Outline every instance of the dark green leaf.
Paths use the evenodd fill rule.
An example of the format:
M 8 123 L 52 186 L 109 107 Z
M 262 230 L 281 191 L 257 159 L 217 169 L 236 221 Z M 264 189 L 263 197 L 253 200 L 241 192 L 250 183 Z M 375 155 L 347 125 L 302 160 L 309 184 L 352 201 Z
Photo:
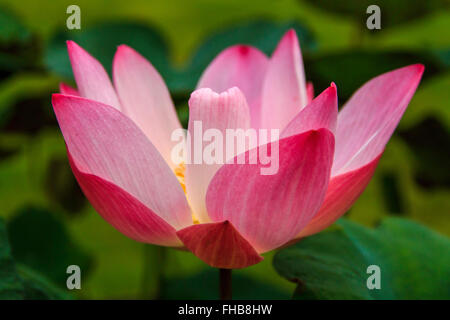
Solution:
M 0 220 L 0 300 L 7 299 L 19 299 L 23 298 L 23 286 L 20 278 L 17 272 L 15 264 L 11 256 L 10 249 L 3 220 Z
M 53 214 L 45 210 L 36 208 L 26 208 L 17 213 L 9 223 L 8 226 L 9 235 L 13 256 L 19 262 L 43 274 L 60 286 L 65 286 L 65 282 L 67 278 L 66 270 L 69 265 L 78 265 L 85 275 L 88 271 L 90 264 L 90 257 L 72 242 L 62 222 Z
M 9 12 L 9 11 L 2 7 L 0 7 L 0 44 L 16 42 L 20 43 L 29 40 L 31 35 L 28 29 L 26 29 L 24 25 L 20 22 L 18 18 Z
M 450 299 L 450 243 L 449 239 L 418 224 L 404 219 L 390 218 L 385 220 L 374 230 L 343 219 L 338 222 L 338 228 L 332 231 L 321 233 L 304 239 L 295 245 L 282 250 L 277 253 L 274 260 L 274 267 L 284 277 L 299 284 L 293 297 L 300 299 Z M 369 265 L 378 265 L 381 270 L 381 289 L 368 290 L 366 283 L 369 276 L 366 271 Z
M 112 61 L 117 46 L 121 44 L 128 45 L 136 50 L 149 60 L 162 75 L 172 93 L 185 93 L 193 90 L 202 72 L 220 51 L 231 45 L 240 44 L 249 44 L 257 47 L 267 54 L 271 53 L 283 34 L 290 28 L 295 29 L 302 44 L 302 49 L 306 51 L 313 49 L 315 45 L 312 36 L 306 28 L 296 22 L 281 24 L 277 24 L 266 21 L 258 21 L 229 28 L 222 32 L 211 36 L 199 48 L 189 64 L 182 70 L 174 69 L 170 62 L 167 46 L 160 35 L 159 31 L 142 25 L 134 24 L 113 23 L 100 25 L 92 28 L 87 28 L 80 31 L 71 31 L 60 33 L 51 40 L 46 50 L 45 61 L 48 68 L 52 71 L 68 79 L 73 78 L 66 47 L 66 40 L 74 40 L 102 63 L 106 70 L 111 74 Z
M 158 31 L 149 27 L 132 23 L 108 23 L 89 28 L 84 29 L 80 31 L 68 31 L 57 34 L 50 42 L 46 50 L 45 57 L 45 62 L 49 69 L 58 74 L 68 79 L 73 79 L 72 72 L 66 46 L 66 40 L 72 40 L 81 46 L 102 63 L 106 70 L 111 74 L 112 64 L 113 58 L 117 48 L 120 44 L 125 44 L 131 47 L 147 58 L 165 78 L 169 72 L 168 53 L 166 44 Z
M 71 297 L 68 294 L 57 288 L 50 282 L 38 273 L 25 266 L 17 265 L 12 256 L 3 220 L 0 219 L 0 300 L 9 299 L 67 299 Z
M 409 129 L 399 130 L 398 134 L 405 140 L 415 155 L 414 168 L 414 175 L 417 182 L 422 186 L 429 189 L 434 188 L 450 188 L 450 170 L 447 169 L 450 162 L 450 148 L 442 146 L 450 146 L 450 131 L 444 127 L 439 120 L 434 117 L 428 117 Z
M 421 63 L 425 65 L 425 70 L 424 79 L 441 71 L 442 65 L 433 55 L 424 53 L 415 53 L 396 51 L 387 52 L 361 51 L 352 50 L 352 51 L 343 52 L 313 57 L 305 56 L 305 70 L 307 79 L 312 81 L 314 85 L 316 94 L 320 93 L 324 89 L 329 86 L 331 82 L 335 82 L 338 88 L 338 94 L 341 103 L 346 100 L 361 86 L 372 78 L 386 72 L 415 63 Z

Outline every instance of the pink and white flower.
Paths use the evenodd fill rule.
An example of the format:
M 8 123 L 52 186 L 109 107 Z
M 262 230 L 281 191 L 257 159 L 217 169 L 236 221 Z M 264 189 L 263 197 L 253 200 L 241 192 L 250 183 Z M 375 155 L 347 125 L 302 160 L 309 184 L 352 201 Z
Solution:
M 242 268 L 259 262 L 263 259 L 261 254 L 325 229 L 346 212 L 364 190 L 372 176 L 386 144 L 402 116 L 419 83 L 424 67 L 420 64 L 408 66 L 378 76 L 361 87 L 338 113 L 336 85 L 332 85 L 313 100 L 311 85 L 306 84 L 300 48 L 295 32 L 291 30 L 284 35 L 270 59 L 256 48 L 242 45 L 230 47 L 218 55 L 205 71 L 189 101 L 190 112 L 189 131 L 193 121 L 200 121 L 208 127 L 223 130 L 230 128 L 279 129 L 279 169 L 276 175 L 260 175 L 260 164 L 225 164 L 221 166 L 201 164 L 183 166 L 173 163 L 170 156 L 174 143 L 170 138 L 173 131 L 181 127 L 168 91 L 162 78 L 150 63 L 134 50 L 124 45 L 118 47 L 113 64 L 113 84 L 99 62 L 72 41 L 68 41 L 68 50 L 78 90 L 61 84 L 61 94 L 53 94 L 53 107 L 66 143 L 71 168 L 85 195 L 103 218 L 125 235 L 135 240 L 158 245 L 186 248 L 211 266 L 223 268 Z

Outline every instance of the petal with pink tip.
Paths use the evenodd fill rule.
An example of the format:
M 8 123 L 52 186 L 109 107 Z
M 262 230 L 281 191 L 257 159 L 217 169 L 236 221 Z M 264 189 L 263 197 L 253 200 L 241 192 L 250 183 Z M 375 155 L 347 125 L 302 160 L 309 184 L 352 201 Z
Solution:
M 424 69 L 423 65 L 417 64 L 398 69 L 381 75 L 371 80 L 361 87 L 350 99 L 339 113 L 336 134 L 336 146 L 335 159 L 332 171 L 333 176 L 359 168 L 370 162 L 381 153 L 401 118 L 420 81 Z
M 285 137 L 305 132 L 311 130 L 317 130 L 324 127 L 334 133 L 336 126 L 338 112 L 337 95 L 336 87 L 333 83 L 330 87 L 325 90 L 303 109 L 287 126 L 282 132 L 281 137 Z
M 272 175 L 262 175 L 260 169 L 263 165 L 259 163 L 255 165 L 247 164 L 227 164 L 220 168 L 210 183 L 206 198 L 207 209 L 212 221 L 218 221 L 229 220 L 244 238 L 260 253 L 265 252 L 280 246 L 292 239 L 305 227 L 319 209 L 325 196 L 329 180 L 334 148 L 334 136 L 328 129 L 320 129 L 285 138 L 270 144 L 271 151 L 277 150 L 275 143 L 279 143 L 279 171 Z M 250 150 L 247 155 L 250 159 L 257 156 L 258 152 Z
M 80 96 L 79 92 L 74 88 L 64 83 L 60 83 L 59 87 L 61 95 L 62 94 L 67 95 Z
M 229 221 L 215 223 L 197 224 L 177 231 L 178 236 L 186 247 L 198 257 L 206 263 L 213 267 L 231 269 L 248 267 L 264 260 L 255 250 L 251 245 L 233 226 Z
M 325 199 L 319 211 L 297 237 L 299 238 L 311 235 L 321 231 L 332 224 L 348 210 L 362 193 L 370 181 L 381 156 L 381 154 L 376 157 L 376 158 L 366 165 L 355 170 L 349 171 L 334 177 L 330 181 Z
M 236 86 L 244 93 L 250 109 L 252 127 L 257 128 L 259 127 L 262 88 L 265 74 L 268 63 L 268 59 L 266 55 L 259 50 L 253 47 L 245 45 L 237 45 L 226 49 L 219 54 L 211 63 L 204 72 L 199 81 L 197 88 L 209 88 L 219 93 Z
M 168 90 L 162 78 L 156 70 L 144 57 L 128 46 L 122 45 L 118 47 L 114 58 L 113 67 L 113 78 L 116 89 L 122 104 L 123 112 L 131 118 L 141 129 L 155 146 L 172 168 L 176 166 L 171 159 L 171 151 L 174 145 L 171 139 L 172 132 L 177 129 L 181 128 L 177 115 Z
M 206 209 L 205 198 L 207 189 L 210 181 L 216 172 L 226 160 L 226 143 L 222 143 L 222 148 L 218 147 L 217 152 L 221 151 L 222 155 L 216 163 L 208 164 L 208 159 L 204 158 L 205 150 L 215 141 L 207 142 L 203 141 L 203 134 L 210 129 L 217 130 L 226 140 L 226 129 L 240 129 L 247 130 L 250 126 L 250 118 L 249 111 L 244 94 L 237 88 L 235 87 L 219 94 L 214 92 L 210 88 L 199 89 L 193 92 L 189 101 L 190 112 L 188 129 L 191 140 L 190 144 L 192 152 L 190 162 L 186 166 L 185 180 L 187 197 L 195 215 L 201 223 L 210 221 Z M 196 130 L 196 122 L 198 130 L 199 122 L 201 125 L 201 131 Z M 235 153 L 230 156 L 234 157 Z
M 130 194 L 116 185 L 95 175 L 85 173 L 80 171 L 68 151 L 69 161 L 74 174 L 85 195 L 96 210 L 103 218 L 123 234 L 137 241 L 166 246 L 180 246 L 182 245 L 175 232 L 175 229 L 151 210 Z
M 314 87 L 312 82 L 307 82 L 306 90 L 307 92 L 307 98 L 309 104 L 314 98 Z
M 269 129 L 274 128 L 282 130 L 306 105 L 308 101 L 305 78 L 302 59 L 299 43 L 295 31 L 290 29 L 283 37 L 278 45 L 269 62 L 263 87 L 261 114 L 261 127 Z
M 118 98 L 107 73 L 101 64 L 87 52 L 73 41 L 67 41 L 67 46 L 74 76 L 77 84 L 78 90 L 81 96 L 87 98 L 112 106 L 120 111 L 121 107 Z
M 80 171 L 89 174 L 95 175 L 116 185 L 130 194 L 176 229 L 192 224 L 190 212 L 184 193 L 177 179 L 156 149 L 137 126 L 126 116 L 110 106 L 85 98 L 55 94 L 52 100 L 55 113 L 69 151 Z

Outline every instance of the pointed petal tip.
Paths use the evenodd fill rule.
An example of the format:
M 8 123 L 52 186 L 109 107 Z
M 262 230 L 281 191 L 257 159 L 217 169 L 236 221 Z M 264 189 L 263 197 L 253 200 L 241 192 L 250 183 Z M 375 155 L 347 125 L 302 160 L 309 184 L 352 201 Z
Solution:
M 76 51 L 80 50 L 85 51 L 83 48 L 74 41 L 72 40 L 66 40 L 66 44 L 69 54 L 74 51 L 76 50 Z
M 65 96 L 64 94 L 60 93 L 53 93 L 51 97 L 51 99 L 53 107 L 55 107 L 55 103 L 57 106 Z
M 126 55 L 127 54 L 135 54 L 140 55 L 138 52 L 131 47 L 125 44 L 121 44 L 117 46 L 116 52 L 114 57 L 114 61 L 115 61 L 117 56 L 122 54 Z
M 234 50 L 237 50 L 238 52 L 241 56 L 248 56 L 250 52 L 253 48 L 251 46 L 247 45 L 244 45 L 243 44 L 235 46 Z
M 334 82 L 331 82 L 330 86 L 323 91 L 320 95 L 324 94 L 336 96 L 337 98 L 337 87 Z
M 297 34 L 294 28 L 291 28 L 287 30 L 284 36 L 284 37 L 288 37 L 292 40 L 297 39 Z
M 334 149 L 335 140 L 333 132 L 331 131 L 327 128 L 319 128 L 317 129 L 313 129 L 308 132 L 307 131 L 307 135 L 306 139 L 310 141 L 314 144 L 319 144 L 324 143 L 332 147 L 333 151 Z
M 419 63 L 415 64 L 414 64 L 395 69 L 391 71 L 384 73 L 379 76 L 381 76 L 392 73 L 395 73 L 400 72 L 398 73 L 404 72 L 411 73 L 409 74 L 413 77 L 416 76 L 419 80 L 423 74 L 425 67 L 423 64 Z
M 332 134 L 330 130 L 326 128 L 320 128 L 316 129 L 313 129 L 309 131 L 309 137 L 312 138 L 316 138 L 327 135 Z
M 415 67 L 419 73 L 423 73 L 425 69 L 425 66 L 423 64 L 419 63 L 413 65 L 410 67 Z
M 67 95 L 79 96 L 79 94 L 78 90 L 70 86 L 63 82 L 62 81 L 59 85 L 59 93 Z

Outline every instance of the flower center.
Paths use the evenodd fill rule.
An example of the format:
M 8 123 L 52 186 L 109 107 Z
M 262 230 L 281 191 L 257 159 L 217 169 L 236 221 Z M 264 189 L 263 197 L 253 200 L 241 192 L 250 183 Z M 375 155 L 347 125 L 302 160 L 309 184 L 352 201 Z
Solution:
M 175 168 L 174 173 L 178 180 L 186 196 L 186 199 L 188 199 L 187 197 L 185 181 L 185 172 L 186 168 L 184 163 L 182 162 Z M 192 218 L 194 224 L 199 224 L 200 222 L 196 217 L 194 213 L 193 212 L 192 207 L 189 203 L 189 201 L 188 200 L 189 207 L 190 205 Z

